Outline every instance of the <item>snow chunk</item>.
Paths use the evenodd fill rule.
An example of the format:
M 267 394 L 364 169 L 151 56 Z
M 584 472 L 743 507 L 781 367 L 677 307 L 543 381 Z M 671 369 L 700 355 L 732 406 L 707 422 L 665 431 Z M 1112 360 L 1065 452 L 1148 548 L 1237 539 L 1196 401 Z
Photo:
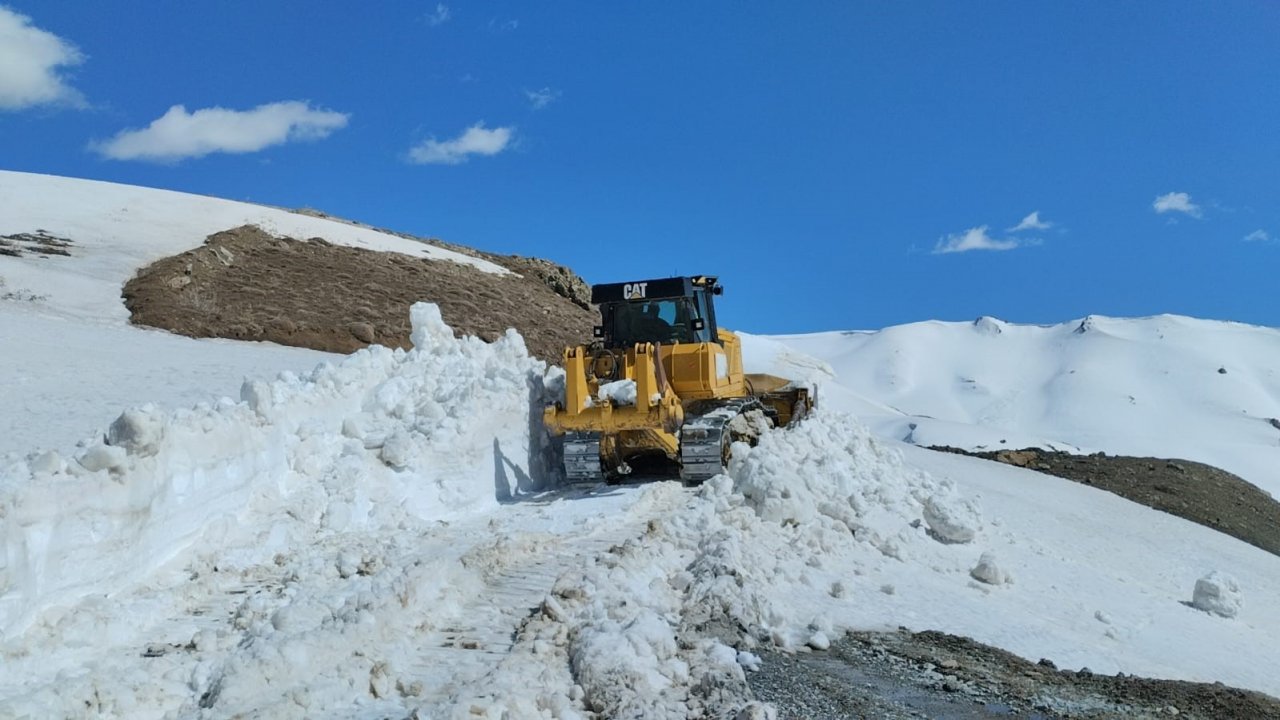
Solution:
M 385 439 L 380 449 L 379 456 L 382 461 L 390 467 L 399 470 L 405 469 L 410 465 L 414 450 L 414 444 L 410 435 L 402 431 L 395 431 Z
M 1242 595 L 1238 584 L 1234 577 L 1218 571 L 1214 571 L 1196 581 L 1192 603 L 1193 607 L 1223 618 L 1235 618 L 1242 606 Z
M 96 472 L 106 470 L 117 471 L 126 466 L 127 462 L 127 453 L 124 448 L 99 444 L 92 446 L 78 456 L 77 460 L 82 467 L 91 472 Z
M 421 351 L 429 351 L 435 348 L 447 347 L 455 341 L 453 330 L 443 320 L 438 305 L 426 303 L 415 303 L 411 309 L 411 322 L 412 326 L 411 341 L 414 348 Z
M 737 651 L 736 662 L 748 671 L 754 672 L 758 671 L 762 665 L 762 660 L 760 656 L 745 650 Z
M 777 716 L 777 711 L 773 706 L 759 702 L 754 701 L 749 703 L 745 706 L 734 716 L 734 720 L 776 720 Z
M 632 616 L 623 620 L 601 619 L 597 625 L 583 632 L 576 640 L 570 656 L 580 683 L 588 689 L 597 710 L 609 709 L 613 715 L 641 717 L 661 706 L 688 670 L 675 660 L 678 647 L 673 628 L 650 608 L 641 608 Z
M 599 387 L 598 400 L 603 403 L 611 402 L 616 406 L 635 406 L 637 399 L 637 389 L 635 379 L 625 379 L 604 384 Z
M 959 501 L 951 497 L 931 496 L 924 501 L 923 517 L 934 537 L 944 543 L 966 543 L 973 540 L 980 525 L 980 511 L 971 501 Z
M 978 334 L 989 336 L 997 336 L 1003 334 L 1003 321 L 990 316 L 981 316 L 973 321 L 973 327 Z
M 719 642 L 711 641 L 706 648 L 706 657 L 709 662 L 715 664 L 732 666 L 738 664 L 737 657 L 737 652 L 733 648 Z
M 829 649 L 831 643 L 829 637 L 823 631 L 817 631 L 811 635 L 806 644 L 810 647 L 816 650 L 825 650 Z
M 110 426 L 107 433 L 108 445 L 123 447 L 129 454 L 144 457 L 155 455 L 164 436 L 164 417 L 160 410 L 150 403 L 139 408 L 132 408 L 121 414 Z
M 38 455 L 29 461 L 29 466 L 32 473 L 39 473 L 56 474 L 64 471 L 66 466 L 60 455 L 56 451 L 50 450 Z
M 970 571 L 970 575 L 975 579 L 981 582 L 992 585 L 1001 585 L 1009 583 L 1012 579 L 1008 572 L 999 566 L 993 553 L 985 552 L 981 556 L 977 565 Z

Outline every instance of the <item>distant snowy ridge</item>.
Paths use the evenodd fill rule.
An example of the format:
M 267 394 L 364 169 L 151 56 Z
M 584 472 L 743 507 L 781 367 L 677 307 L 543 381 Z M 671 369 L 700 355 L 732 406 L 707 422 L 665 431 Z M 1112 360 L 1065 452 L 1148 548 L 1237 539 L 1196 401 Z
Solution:
M 82 318 L 128 319 L 128 313 L 120 299 L 120 289 L 136 270 L 152 262 L 202 245 L 209 234 L 252 223 L 273 234 L 303 239 L 319 236 L 332 243 L 465 264 L 490 273 L 505 274 L 509 271 L 491 262 L 436 246 L 334 220 L 310 216 L 264 206 L 178 192 L 87 180 L 0 170 L 0 235 L 41 231 L 72 241 L 67 250 L 80 262 L 59 262 L 59 258 L 0 258 L 0 273 L 10 288 L 45 298 L 42 305 Z
M 289 540 L 283 536 L 237 537 L 255 515 L 268 517 L 284 511 L 331 533 L 354 527 L 393 527 L 405 518 L 432 519 L 496 508 L 498 496 L 523 493 L 547 481 L 556 459 L 544 457 L 543 434 L 531 432 L 530 407 L 541 407 L 545 364 L 528 356 L 520 336 L 512 332 L 491 345 L 472 337 L 457 340 L 431 304 L 413 307 L 414 350 L 407 352 L 375 346 L 300 378 L 287 373 L 275 382 L 246 382 L 240 401 L 170 413 L 148 406 L 125 413 L 108 432 L 111 445 L 99 440 L 67 459 L 48 451 L 0 469 L 0 640 L 15 636 L 43 609 L 139 580 L 195 542 L 251 547 L 259 560 Z
M 881 435 L 922 445 L 951 445 L 972 449 L 1041 446 L 1074 451 L 1187 458 L 1232 471 L 1275 495 L 1280 493 L 1280 431 L 1269 421 L 1280 416 L 1280 329 L 1170 315 L 1127 319 L 1096 316 L 1050 326 L 1021 325 L 985 317 L 973 322 L 922 322 L 871 332 L 838 332 L 773 337 L 776 342 L 830 364 L 841 387 L 864 402 L 853 409 Z

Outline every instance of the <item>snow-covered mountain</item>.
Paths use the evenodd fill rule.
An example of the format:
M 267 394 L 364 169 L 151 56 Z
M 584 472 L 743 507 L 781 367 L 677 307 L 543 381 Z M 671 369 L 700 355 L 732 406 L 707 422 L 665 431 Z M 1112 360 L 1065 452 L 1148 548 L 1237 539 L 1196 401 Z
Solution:
M 159 236 L 192 232 L 183 249 L 219 227 L 209 219 L 224 201 L 148 193 L 128 214 L 171 219 L 163 234 L 146 222 L 120 232 L 119 200 L 139 189 L 7 173 L 0 176 L 0 218 L 7 222 L 14 197 L 45 208 L 0 235 L 42 230 L 75 241 L 71 256 L 0 258 L 0 274 L 15 295 L 0 302 L 4 383 L 3 425 L 26 433 L 0 467 L 0 716 L 233 717 L 509 716 L 514 717 L 684 717 L 695 710 L 732 710 L 753 643 L 822 647 L 844 629 L 908 627 L 964 634 L 1022 655 L 1099 671 L 1214 681 L 1280 694 L 1273 665 L 1280 634 L 1280 558 L 1216 532 L 1087 487 L 1013 467 L 929 452 L 900 442 L 914 421 L 917 442 L 1036 444 L 1049 441 L 1117 451 L 1147 447 L 1214 449 L 1214 438 L 1235 438 L 1265 461 L 1266 437 L 1248 434 L 1276 403 L 1275 383 L 1263 362 L 1273 331 L 1182 319 L 1100 320 L 1078 337 L 1071 328 L 928 324 L 865 334 L 746 339 L 749 365 L 822 379 L 820 412 L 796 428 L 770 433 L 756 449 L 737 446 L 731 470 L 693 493 L 671 483 L 550 493 L 556 450 L 538 424 L 541 404 L 559 390 L 561 375 L 528 355 L 518 334 L 491 344 L 453 336 L 432 306 L 415 306 L 412 352 L 367 348 L 347 358 L 176 337 L 129 327 L 110 288 L 161 251 Z M 1192 607 L 1194 588 L 1213 570 L 1216 601 Z M 235 353 L 249 382 L 207 370 Z M 731 644 L 698 629 L 706 625 L 750 630 Z M 1124 423 L 1116 392 L 1151 410 Z M 68 435 L 64 415 L 98 431 Z
M 775 350 L 758 358 L 775 366 L 807 368 L 815 363 L 795 358 L 807 355 L 822 361 L 841 387 L 855 394 L 834 400 L 845 403 L 880 435 L 924 446 L 948 445 L 968 449 L 997 449 L 1036 446 L 1084 453 L 1095 452 L 1198 460 L 1231 471 L 1280 496 L 1280 329 L 1168 315 L 1145 318 L 1114 318 L 1095 316 L 1051 326 L 1020 325 L 985 317 L 973 322 L 922 322 L 871 332 L 837 332 L 775 337 Z

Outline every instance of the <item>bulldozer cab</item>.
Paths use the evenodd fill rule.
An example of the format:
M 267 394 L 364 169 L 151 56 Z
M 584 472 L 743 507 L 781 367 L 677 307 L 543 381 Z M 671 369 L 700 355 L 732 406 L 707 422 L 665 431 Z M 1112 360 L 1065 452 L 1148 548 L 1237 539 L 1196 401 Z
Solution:
M 623 283 L 600 284 L 592 287 L 592 302 L 600 306 L 602 324 L 595 329 L 597 336 L 607 348 L 626 348 L 642 343 L 669 344 L 719 342 L 712 297 L 723 292 L 715 277 L 692 276 Z

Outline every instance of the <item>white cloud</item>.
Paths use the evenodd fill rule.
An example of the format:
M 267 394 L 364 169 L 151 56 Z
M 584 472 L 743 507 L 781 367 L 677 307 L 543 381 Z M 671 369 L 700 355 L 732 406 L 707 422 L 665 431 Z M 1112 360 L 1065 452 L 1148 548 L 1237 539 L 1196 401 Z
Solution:
M 67 84 L 60 69 L 81 63 L 84 58 L 77 48 L 62 38 L 32 25 L 29 18 L 0 5 L 0 110 L 18 110 L 34 106 L 59 103 L 80 106 L 85 104 L 81 94 Z
M 932 253 L 937 254 L 957 253 L 978 250 L 1001 251 L 1012 250 L 1024 244 L 1024 242 L 1016 239 L 994 239 L 988 235 L 989 225 L 969 229 L 961 233 L 951 234 L 939 239 Z
M 525 90 L 525 95 L 530 101 L 534 110 L 540 110 L 546 107 L 561 96 L 561 92 L 548 87 L 545 87 L 539 90 Z
M 1008 229 L 1008 232 L 1018 232 L 1028 230 L 1046 230 L 1051 228 L 1053 224 L 1047 221 L 1041 221 L 1038 209 L 1025 217 L 1015 226 Z
M 452 15 L 448 7 L 442 3 L 438 3 L 434 11 L 427 14 L 426 19 L 427 23 L 433 27 L 439 26 L 450 19 Z
M 501 20 L 494 18 L 489 21 L 488 26 L 489 31 L 495 33 L 502 33 L 516 31 L 520 22 L 516 19 Z
M 230 110 L 218 107 L 197 110 L 189 114 L 183 105 L 174 105 L 161 117 L 143 129 L 123 130 L 110 140 L 93 143 L 91 147 L 108 158 L 126 160 L 176 161 L 187 158 L 197 158 L 213 153 L 248 153 L 291 141 L 320 139 L 347 125 L 349 115 L 342 113 L 311 108 L 309 104 L 301 101 L 290 101 L 262 105 L 247 111 Z
M 1274 240 L 1280 240 L 1280 238 L 1272 238 L 1266 231 L 1259 229 L 1250 233 L 1243 238 L 1244 241 L 1249 242 L 1259 242 L 1264 243 L 1271 242 Z
M 1157 215 L 1169 212 L 1180 212 L 1199 219 L 1203 215 L 1200 206 L 1193 203 L 1188 193 L 1180 192 L 1171 192 L 1164 195 L 1158 196 L 1153 202 L 1152 206 Z
M 502 127 L 486 129 L 481 121 L 463 131 L 457 138 L 438 142 L 433 136 L 409 150 L 409 161 L 419 164 L 458 164 L 466 162 L 470 155 L 492 156 L 498 154 L 508 147 L 514 134 L 515 127 Z

